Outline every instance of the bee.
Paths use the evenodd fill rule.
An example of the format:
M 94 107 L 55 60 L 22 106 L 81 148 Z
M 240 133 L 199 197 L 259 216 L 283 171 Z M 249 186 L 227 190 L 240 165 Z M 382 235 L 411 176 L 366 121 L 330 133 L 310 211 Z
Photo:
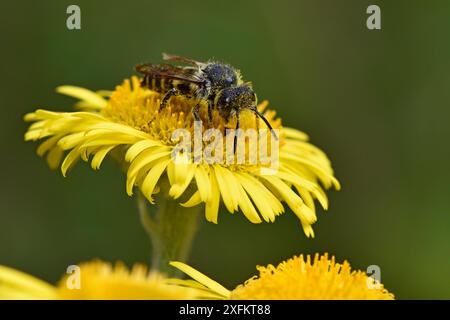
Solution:
M 166 106 L 170 98 L 174 96 L 181 95 L 193 99 L 196 103 L 192 110 L 195 121 L 200 121 L 199 110 L 202 101 L 206 102 L 208 107 L 208 121 L 211 122 L 213 109 L 218 110 L 220 116 L 228 122 L 231 116 L 236 116 L 236 129 L 234 139 L 234 151 L 236 151 L 237 137 L 237 133 L 240 126 L 240 112 L 243 110 L 251 110 L 257 117 L 261 118 L 277 140 L 277 138 L 269 122 L 257 109 L 257 97 L 250 82 L 244 82 L 241 75 L 240 71 L 230 65 L 214 61 L 202 62 L 179 56 L 163 53 L 162 56 L 165 61 L 185 64 L 189 66 L 176 66 L 172 64 L 165 63 L 161 64 L 141 64 L 136 66 L 135 70 L 143 75 L 141 86 L 146 87 L 164 95 L 160 103 L 160 110 Z

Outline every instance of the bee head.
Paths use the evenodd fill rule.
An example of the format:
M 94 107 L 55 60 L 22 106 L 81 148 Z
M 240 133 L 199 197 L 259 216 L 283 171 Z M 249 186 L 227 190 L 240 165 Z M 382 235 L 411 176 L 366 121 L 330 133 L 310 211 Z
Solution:
M 257 108 L 257 97 L 255 93 L 252 88 L 251 83 L 245 83 L 245 84 L 237 86 L 225 88 L 220 91 L 216 96 L 215 103 L 216 108 L 218 108 L 220 113 L 226 117 L 227 121 L 232 111 L 238 112 L 244 109 L 248 109 L 255 113 L 258 117 L 262 119 L 271 131 L 276 140 L 278 140 L 278 137 L 274 131 L 270 123 L 264 116 Z
M 232 67 L 228 65 L 219 63 L 210 63 L 202 70 L 206 75 L 206 77 L 210 80 L 213 90 L 234 86 L 238 83 L 239 77 L 239 72 Z
M 219 93 L 216 98 L 216 105 L 219 109 L 226 110 L 230 110 L 251 109 L 256 106 L 256 95 L 252 88 L 249 84 L 245 84 L 245 85 L 230 87 L 222 89 Z

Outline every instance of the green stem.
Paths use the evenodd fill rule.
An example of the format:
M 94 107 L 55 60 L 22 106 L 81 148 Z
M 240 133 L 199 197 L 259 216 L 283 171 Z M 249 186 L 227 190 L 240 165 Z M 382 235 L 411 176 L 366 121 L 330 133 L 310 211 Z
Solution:
M 169 261 L 177 261 L 186 262 L 194 236 L 198 228 L 199 220 L 199 214 L 201 207 L 197 206 L 190 208 L 182 207 L 178 202 L 168 197 L 167 193 L 160 191 L 161 196 L 157 200 L 157 210 L 152 218 L 147 207 L 148 200 L 139 191 L 138 195 L 138 207 L 141 222 L 152 243 L 152 269 L 162 272 L 169 276 L 175 276 L 179 274 L 177 270 L 169 265 Z

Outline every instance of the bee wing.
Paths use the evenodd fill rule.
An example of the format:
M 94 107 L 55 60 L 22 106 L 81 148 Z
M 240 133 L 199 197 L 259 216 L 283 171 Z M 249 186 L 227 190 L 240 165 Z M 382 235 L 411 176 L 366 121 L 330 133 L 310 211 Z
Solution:
M 135 66 L 135 70 L 140 73 L 151 78 L 162 78 L 175 79 L 189 82 L 199 84 L 204 83 L 205 80 L 201 78 L 195 74 L 196 69 L 188 67 L 178 67 L 168 64 L 143 64 Z
M 205 63 L 201 62 L 191 59 L 180 56 L 168 54 L 166 53 L 162 53 L 163 60 L 170 61 L 178 62 L 182 63 L 189 64 L 197 66 L 201 66 L 200 67 L 205 65 Z

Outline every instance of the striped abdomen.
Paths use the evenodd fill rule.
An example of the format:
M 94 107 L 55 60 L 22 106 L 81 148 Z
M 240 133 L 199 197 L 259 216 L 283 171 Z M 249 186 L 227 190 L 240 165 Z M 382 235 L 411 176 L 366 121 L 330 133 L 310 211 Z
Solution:
M 144 76 L 142 83 L 142 85 L 150 89 L 160 93 L 164 93 L 174 88 L 178 91 L 178 93 L 183 95 L 190 96 L 195 96 L 195 94 L 198 89 L 198 85 L 194 83 L 189 82 L 176 79 L 165 78 Z

